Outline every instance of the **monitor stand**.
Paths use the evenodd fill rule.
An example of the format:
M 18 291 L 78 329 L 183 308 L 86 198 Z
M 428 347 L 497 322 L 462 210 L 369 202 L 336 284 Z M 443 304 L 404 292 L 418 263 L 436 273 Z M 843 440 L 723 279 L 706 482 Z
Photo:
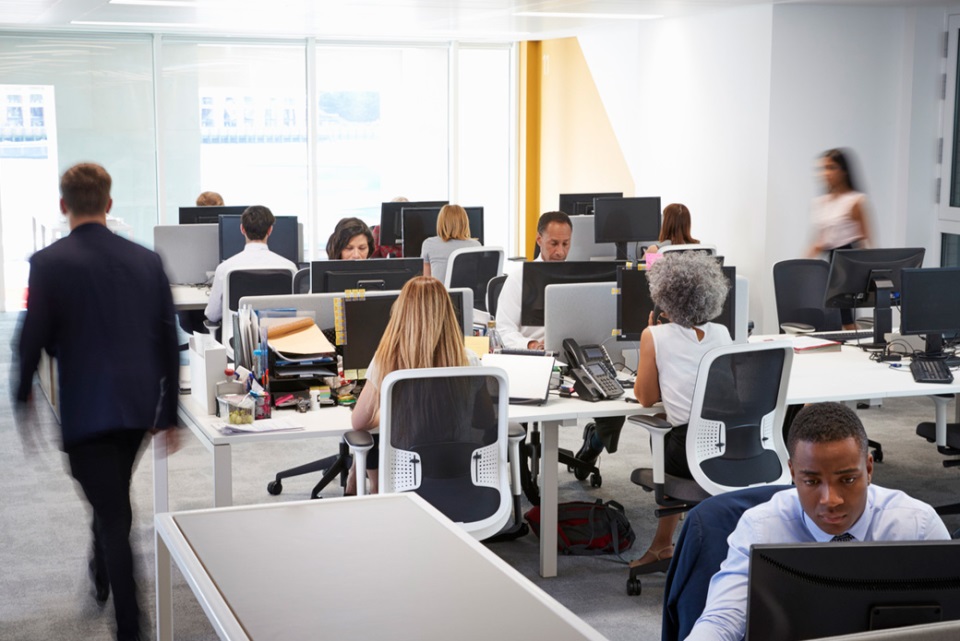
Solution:
M 616 260 L 628 260 L 628 243 L 621 241 L 615 242 L 616 250 Z
M 872 282 L 873 288 L 876 292 L 874 314 L 873 343 L 861 343 L 860 347 L 867 349 L 885 349 L 887 342 L 885 336 L 892 333 L 892 313 L 890 301 L 894 286 L 892 281 L 886 277 L 875 277 Z

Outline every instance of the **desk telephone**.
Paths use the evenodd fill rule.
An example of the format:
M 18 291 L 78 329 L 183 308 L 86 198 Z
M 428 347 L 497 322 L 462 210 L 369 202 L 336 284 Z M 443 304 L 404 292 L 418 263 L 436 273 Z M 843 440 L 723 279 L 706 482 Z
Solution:
M 624 392 L 616 377 L 616 373 L 611 360 L 605 348 L 601 345 L 589 345 L 581 346 L 572 338 L 565 338 L 562 343 L 570 368 L 570 372 L 574 379 L 574 388 L 580 398 L 592 402 L 621 396 Z

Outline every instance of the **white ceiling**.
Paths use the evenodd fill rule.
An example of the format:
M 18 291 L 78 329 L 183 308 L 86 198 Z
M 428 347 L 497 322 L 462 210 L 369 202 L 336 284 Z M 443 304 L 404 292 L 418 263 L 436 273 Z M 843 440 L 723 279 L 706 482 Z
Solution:
M 798 3 L 884 6 L 941 5 L 945 0 L 0 0 L 0 29 L 77 30 L 276 36 L 309 36 L 364 39 L 522 40 L 573 35 L 580 31 L 619 22 L 636 20 L 637 13 L 673 17 L 737 6 Z M 577 14 L 572 16 L 517 15 L 526 12 L 548 12 Z

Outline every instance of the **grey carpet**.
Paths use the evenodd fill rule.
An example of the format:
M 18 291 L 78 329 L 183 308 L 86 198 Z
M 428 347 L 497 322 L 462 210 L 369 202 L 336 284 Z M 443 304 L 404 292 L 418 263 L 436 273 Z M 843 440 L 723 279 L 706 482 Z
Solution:
M 58 428 L 44 402 L 23 435 L 14 427 L 7 379 L 0 408 L 0 640 L 66 639 L 107 640 L 112 638 L 111 604 L 101 611 L 93 601 L 86 572 L 90 519 L 58 449 Z M 664 578 L 655 575 L 645 580 L 641 597 L 626 596 L 626 567 L 613 557 L 560 557 L 558 579 L 539 578 L 537 541 L 531 534 L 522 540 L 490 545 L 492 550 L 611 640 L 659 639 Z M 875 483 L 902 489 L 935 505 L 960 499 L 960 469 L 944 469 L 935 448 L 912 433 L 918 420 L 932 420 L 933 404 L 925 398 L 888 400 L 882 407 L 859 411 L 871 436 L 884 443 L 886 458 L 875 470 Z M 626 426 L 618 453 L 602 457 L 603 486 L 596 490 L 561 469 L 560 500 L 615 499 L 623 504 L 637 534 L 637 544 L 625 556 L 635 558 L 644 552 L 655 527 L 653 498 L 628 482 L 631 469 L 649 465 L 649 448 L 644 433 Z M 306 499 L 318 476 L 285 480 L 283 495 L 272 498 L 264 488 L 275 472 L 335 452 L 335 441 L 314 440 L 235 446 L 233 458 L 235 504 L 249 504 Z M 170 459 L 171 510 L 203 508 L 212 506 L 212 466 L 209 452 L 186 431 L 184 448 Z M 132 483 L 135 517 L 133 535 L 137 552 L 141 597 L 152 622 L 154 607 L 152 503 L 152 462 L 149 453 L 141 458 Z M 179 574 L 175 572 L 176 639 L 216 639 L 201 609 Z M 0 314 L 0 345 L 8 345 L 15 334 L 16 314 Z M 318 598 L 351 599 L 359 596 L 340 593 L 337 585 L 316 585 Z M 581 441 L 579 428 L 561 430 L 561 446 L 576 449 Z M 0 350 L 0 367 L 10 369 L 10 352 Z M 950 531 L 960 527 L 960 517 L 946 518 Z M 376 604 L 370 603 L 371 616 L 376 614 Z

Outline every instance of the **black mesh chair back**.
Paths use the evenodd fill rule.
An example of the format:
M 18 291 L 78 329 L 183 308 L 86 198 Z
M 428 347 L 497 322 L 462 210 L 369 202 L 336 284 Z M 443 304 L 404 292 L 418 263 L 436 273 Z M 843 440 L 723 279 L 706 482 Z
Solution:
M 293 293 L 298 294 L 307 294 L 311 293 L 311 270 L 309 267 L 301 269 L 295 274 L 293 284 Z
M 458 250 L 452 253 L 449 260 L 445 280 L 446 289 L 459 288 L 468 288 L 474 291 L 474 308 L 483 311 L 488 311 L 486 302 L 487 298 L 486 293 L 490 279 L 501 274 L 504 254 L 502 249 L 491 247 Z
M 228 275 L 228 310 L 237 311 L 239 307 L 239 300 L 245 296 L 255 296 L 293 293 L 293 273 L 286 269 L 253 269 L 249 270 L 233 270 Z
M 786 385 L 792 353 L 785 346 L 764 349 L 761 344 L 723 348 L 709 352 L 701 364 L 688 432 L 687 455 L 695 480 L 711 494 L 730 489 L 777 482 L 788 482 L 789 476 L 782 433 Z M 701 387 L 701 379 L 705 372 L 706 378 Z
M 497 533 L 510 518 L 511 498 L 506 466 L 507 422 L 506 410 L 507 392 L 506 379 L 489 373 L 502 371 L 495 368 L 466 367 L 399 371 L 384 380 L 381 413 L 381 487 L 384 492 L 414 491 L 455 522 L 461 523 L 468 530 L 475 526 L 489 530 L 488 536 Z
M 817 331 L 833 331 L 842 329 L 840 310 L 836 308 L 824 308 L 824 301 L 829 271 L 829 265 L 826 261 L 818 259 L 795 259 L 778 262 L 774 265 L 773 272 L 778 323 L 800 323 L 812 326 Z
M 487 311 L 491 318 L 495 318 L 499 297 L 507 276 L 505 275 L 499 275 L 489 280 L 487 287 L 487 297 L 486 295 Z

